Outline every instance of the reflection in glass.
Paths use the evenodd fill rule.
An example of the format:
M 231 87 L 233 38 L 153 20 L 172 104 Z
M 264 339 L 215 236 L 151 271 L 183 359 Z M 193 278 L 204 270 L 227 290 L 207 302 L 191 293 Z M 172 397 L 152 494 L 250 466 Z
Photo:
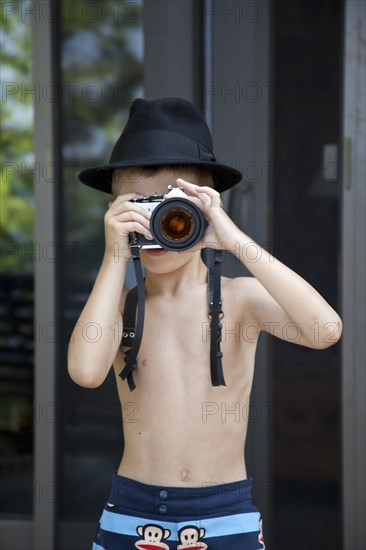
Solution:
M 112 147 L 126 123 L 130 106 L 135 97 L 142 97 L 143 41 L 141 16 L 142 2 L 107 1 L 98 3 L 83 1 L 71 4 L 66 0 L 62 4 L 61 41 L 61 83 L 62 102 L 61 127 L 63 176 L 62 181 L 63 200 L 61 214 L 63 256 L 60 294 L 61 298 L 61 322 L 63 329 L 60 414 L 60 513 L 63 518 L 96 520 L 99 516 L 102 503 L 108 491 L 112 473 L 117 468 L 123 449 L 120 410 L 112 373 L 100 389 L 88 390 L 80 387 L 70 380 L 66 368 L 67 346 L 72 330 L 92 288 L 104 254 L 104 218 L 111 196 L 83 185 L 78 180 L 77 175 L 80 170 L 90 165 L 108 162 Z
M 26 6 L 31 2 L 13 2 L 11 13 L 4 13 L 0 21 L 0 43 L 1 53 L 0 64 L 2 84 L 0 143 L 1 157 L 0 190 L 1 195 L 0 218 L 0 417 L 0 512 L 3 517 L 30 515 L 33 510 L 33 419 L 36 408 L 33 404 L 33 344 L 34 316 L 33 267 L 37 250 L 34 244 L 34 203 L 33 184 L 38 172 L 34 162 L 33 143 L 33 104 L 35 97 L 31 73 L 32 64 L 31 53 L 31 21 L 22 19 L 19 4 Z
M 274 78 L 276 85 L 274 108 L 273 208 L 274 216 L 274 255 L 312 284 L 338 312 L 340 303 L 338 273 L 340 262 L 340 204 L 341 188 L 337 159 L 337 147 L 340 142 L 342 5 L 321 0 L 314 5 L 303 0 L 292 4 L 280 2 L 275 23 L 274 43 L 276 52 Z M 323 350 L 315 350 L 273 339 L 273 400 L 271 413 L 273 421 L 274 525 L 274 546 L 280 548 L 296 545 L 297 549 L 316 548 L 338 550 L 341 546 L 341 501 L 340 344 Z M 317 322 L 310 328 L 317 340 Z

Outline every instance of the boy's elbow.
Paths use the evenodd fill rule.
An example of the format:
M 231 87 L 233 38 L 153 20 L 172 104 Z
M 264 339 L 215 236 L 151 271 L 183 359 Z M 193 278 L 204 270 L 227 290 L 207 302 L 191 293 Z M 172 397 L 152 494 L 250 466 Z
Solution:
M 92 389 L 94 389 L 102 385 L 104 378 L 103 379 L 93 376 L 91 376 L 87 374 L 82 374 L 79 372 L 75 373 L 70 369 L 68 369 L 69 374 L 72 380 L 77 384 L 85 388 Z
M 72 380 L 77 384 L 85 388 L 93 389 L 101 386 L 105 379 L 108 371 L 102 373 L 100 372 L 93 372 L 92 368 L 87 368 L 75 365 L 70 359 L 67 366 L 69 375 Z
M 322 336 L 316 346 L 315 345 L 316 349 L 326 349 L 336 344 L 340 340 L 343 330 L 343 326 L 341 318 L 338 316 L 331 321 L 324 324 L 323 329 Z

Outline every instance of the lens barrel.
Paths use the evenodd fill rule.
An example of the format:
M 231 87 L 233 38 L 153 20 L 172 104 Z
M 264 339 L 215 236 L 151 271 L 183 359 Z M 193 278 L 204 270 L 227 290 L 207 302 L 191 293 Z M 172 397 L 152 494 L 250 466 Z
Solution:
M 175 251 L 184 251 L 194 246 L 201 238 L 207 224 L 200 210 L 195 204 L 188 200 L 183 198 L 171 198 L 160 203 L 153 211 L 150 221 L 151 232 L 156 242 L 166 250 Z

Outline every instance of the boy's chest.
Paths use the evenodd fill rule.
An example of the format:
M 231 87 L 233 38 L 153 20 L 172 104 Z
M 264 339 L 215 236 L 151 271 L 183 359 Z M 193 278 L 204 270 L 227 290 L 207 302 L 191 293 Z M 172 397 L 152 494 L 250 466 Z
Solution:
M 170 359 L 174 356 L 178 360 L 186 361 L 189 358 L 196 358 L 201 357 L 204 361 L 206 353 L 209 353 L 209 341 L 210 321 L 208 317 L 207 304 L 201 301 L 193 305 L 187 301 L 187 303 L 174 304 L 176 303 L 165 304 L 156 308 L 147 306 L 145 316 L 143 337 L 141 345 L 141 353 L 161 358 L 162 360 Z
M 202 292 L 187 296 L 180 300 L 146 300 L 143 334 L 138 356 L 138 367 L 135 377 L 140 383 L 140 387 L 158 390 L 159 385 L 163 383 L 165 392 L 170 389 L 170 381 L 173 391 L 177 383 L 189 393 L 192 392 L 192 382 L 197 391 L 211 389 L 210 360 L 211 334 L 211 322 L 208 315 L 207 288 Z M 246 378 L 244 365 L 248 366 L 250 374 L 255 350 L 253 344 L 242 337 L 242 326 L 233 313 L 232 305 L 224 296 L 224 317 L 222 321 L 222 335 L 221 350 L 223 354 L 223 364 L 225 381 L 237 384 L 242 382 L 241 377 Z M 122 369 L 124 360 L 120 356 Z
M 143 335 L 138 356 L 138 365 L 139 377 L 143 377 L 147 384 L 149 380 L 152 385 L 156 380 L 165 381 L 171 377 L 183 385 L 190 385 L 193 381 L 200 387 L 211 387 L 210 368 L 211 322 L 208 316 L 208 308 L 206 299 L 200 299 L 193 303 L 167 304 L 150 307 L 146 304 Z M 227 313 L 224 318 L 222 325 L 223 335 L 220 349 L 223 353 L 223 364 L 228 377 L 245 358 L 246 349 L 240 337 L 240 330 L 239 323 Z

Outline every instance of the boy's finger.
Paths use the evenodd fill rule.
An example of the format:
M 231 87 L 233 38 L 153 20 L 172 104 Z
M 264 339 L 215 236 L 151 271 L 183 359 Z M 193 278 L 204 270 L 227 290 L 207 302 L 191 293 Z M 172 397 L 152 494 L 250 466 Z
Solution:
M 114 200 L 109 202 L 108 205 L 109 208 L 114 205 L 117 205 L 121 203 L 122 202 L 126 202 L 131 200 L 132 199 L 137 198 L 141 198 L 144 196 L 143 195 L 136 193 L 129 193 L 125 195 L 118 195 Z
M 178 186 L 190 191 L 195 191 L 197 185 L 196 185 L 181 178 L 180 178 L 176 180 L 176 182 Z

